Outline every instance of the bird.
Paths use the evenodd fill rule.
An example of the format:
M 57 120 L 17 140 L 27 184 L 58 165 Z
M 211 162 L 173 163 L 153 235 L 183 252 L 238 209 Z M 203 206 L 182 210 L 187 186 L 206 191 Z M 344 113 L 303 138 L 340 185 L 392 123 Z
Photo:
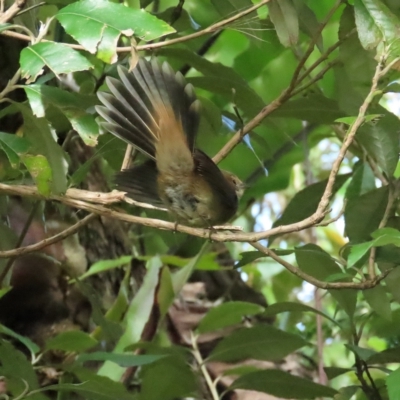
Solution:
M 119 78 L 107 77 L 106 82 L 110 92 L 98 92 L 98 97 L 102 105 L 96 107 L 96 111 L 103 119 L 99 123 L 103 130 L 107 131 L 131 145 L 145 156 L 147 160 L 130 168 L 121 171 L 115 175 L 116 188 L 127 193 L 127 196 L 138 202 L 147 203 L 157 207 L 164 207 L 172 213 L 177 223 L 182 223 L 190 226 L 208 228 L 224 224 L 237 213 L 239 199 L 243 192 L 244 186 L 240 179 L 232 173 L 220 169 L 209 156 L 195 146 L 200 120 L 200 102 L 197 98 L 193 86 L 187 83 L 180 72 L 175 72 L 167 62 L 160 63 L 155 57 L 150 61 L 140 58 L 136 66 L 130 71 L 121 65 L 117 67 Z

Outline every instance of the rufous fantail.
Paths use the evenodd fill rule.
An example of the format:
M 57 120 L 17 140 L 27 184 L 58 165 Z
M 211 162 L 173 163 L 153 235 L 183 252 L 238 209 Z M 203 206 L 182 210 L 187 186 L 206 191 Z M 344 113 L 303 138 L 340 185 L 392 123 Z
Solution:
M 159 207 L 164 206 L 176 217 L 177 221 L 199 227 L 209 227 L 225 223 L 236 214 L 238 206 L 238 197 L 243 193 L 243 184 L 237 177 L 229 172 L 220 170 L 210 157 L 195 147 L 195 143 L 200 119 L 200 101 L 196 99 L 193 86 L 186 83 L 181 73 L 175 73 L 166 61 L 161 65 L 154 59 L 150 62 L 140 58 L 136 67 L 130 72 L 124 67 L 118 66 L 119 80 L 109 77 L 105 79 L 111 93 L 99 92 L 98 97 L 104 106 L 97 106 L 96 111 L 106 120 L 100 123 L 103 128 L 131 145 L 150 159 L 143 163 L 122 171 L 116 175 L 116 184 L 118 189 L 126 192 L 132 199 Z

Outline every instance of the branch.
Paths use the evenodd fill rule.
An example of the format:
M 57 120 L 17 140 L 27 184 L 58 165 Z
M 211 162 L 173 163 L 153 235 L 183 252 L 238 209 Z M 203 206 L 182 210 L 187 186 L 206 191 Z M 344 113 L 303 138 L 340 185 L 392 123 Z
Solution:
M 3 24 L 8 22 L 9 21 L 21 11 L 24 7 L 26 3 L 26 0 L 15 0 L 13 4 L 4 12 L 0 15 L 0 24 Z
M 321 281 L 312 276 L 307 274 L 297 267 L 296 267 L 277 255 L 274 251 L 258 243 L 250 243 L 253 247 L 270 257 L 281 265 L 293 274 L 315 286 L 322 289 L 342 289 L 346 288 L 357 289 L 369 289 L 374 287 L 380 283 L 393 269 L 388 269 L 373 279 L 369 279 L 362 282 L 329 282 Z
M 291 80 L 287 88 L 283 90 L 279 96 L 264 108 L 248 123 L 234 134 L 233 136 L 217 154 L 213 158 L 214 163 L 218 163 L 224 159 L 242 140 L 244 136 L 256 127 L 269 115 L 296 94 L 300 91 L 293 92 L 300 82 L 320 63 L 325 60 L 328 56 L 336 47 L 333 46 L 326 51 L 313 65 L 309 72 L 307 71 L 299 78 L 301 70 L 311 54 L 318 39 L 322 31 L 334 13 L 340 5 L 342 1 L 337 1 L 337 2 L 328 14 L 325 20 L 320 24 L 318 29 L 311 41 L 305 53 L 299 62 L 294 72 Z

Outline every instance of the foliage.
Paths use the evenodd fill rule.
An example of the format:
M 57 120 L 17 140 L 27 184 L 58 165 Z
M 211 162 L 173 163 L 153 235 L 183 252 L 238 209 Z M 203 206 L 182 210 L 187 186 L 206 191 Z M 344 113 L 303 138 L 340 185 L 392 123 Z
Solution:
M 398 213 L 400 121 L 393 111 L 398 105 L 400 58 L 400 8 L 395 0 L 316 1 L 306 0 L 127 0 L 123 2 L 107 0 L 49 0 L 44 4 L 32 0 L 20 11 L 19 1 L 5 1 L 6 11 L 0 15 L 0 39 L 26 42 L 19 55 L 19 67 L 10 74 L 0 60 L 0 71 L 10 78 L 0 89 L 0 194 L 40 199 L 46 204 L 61 204 L 58 209 L 78 209 L 138 224 L 131 234 L 133 253 L 113 260 L 98 259 L 84 274 L 70 274 L 70 284 L 75 283 L 90 301 L 93 312 L 90 331 L 68 330 L 47 338 L 42 346 L 6 327 L 1 327 L 0 368 L 10 399 L 36 399 L 57 398 L 118 399 L 226 398 L 236 389 L 253 390 L 282 398 L 399 399 L 399 282 L 400 233 Z M 112 188 L 112 175 L 121 168 L 126 145 L 99 128 L 95 111 L 98 90 L 106 90 L 105 76 L 116 76 L 116 64 L 134 67 L 139 56 L 164 59 L 194 86 L 203 108 L 197 146 L 247 184 L 235 223 L 245 230 L 208 230 L 177 226 L 166 213 L 118 201 L 124 198 L 70 191 L 83 185 L 95 160 Z M 229 250 L 229 268 L 245 279 L 248 286 L 266 296 L 269 307 L 245 298 L 212 306 L 206 315 L 175 342 L 170 330 L 173 310 L 193 273 L 227 273 L 217 244 Z M 111 304 L 105 305 L 90 279 L 122 269 L 118 292 Z M 77 135 L 94 152 L 81 166 L 73 165 L 67 144 Z M 146 263 L 146 274 L 137 291 L 131 296 L 133 262 Z M 1 251 L 15 248 L 15 234 L 3 218 Z M 55 368 L 58 378 L 42 384 L 36 366 Z M 297 370 L 278 368 L 278 362 L 296 355 Z M 3 122 L 8 117 L 16 121 L 22 116 L 21 125 L 9 130 Z M 218 341 L 205 351 L 201 346 L 206 335 Z M 3 282 L 11 264 L 1 263 Z M 54 352 L 63 354 L 63 363 L 50 357 Z M 225 363 L 223 369 L 214 370 L 216 363 Z M 276 318 L 275 327 L 270 325 L 271 316 Z M 13 97 L 23 88 L 24 96 Z

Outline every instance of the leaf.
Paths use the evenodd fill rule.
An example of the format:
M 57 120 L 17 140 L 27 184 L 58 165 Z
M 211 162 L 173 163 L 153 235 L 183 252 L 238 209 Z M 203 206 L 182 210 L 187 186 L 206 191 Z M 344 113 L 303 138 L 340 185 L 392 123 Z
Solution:
M 87 354 L 81 354 L 77 357 L 79 362 L 94 361 L 110 361 L 120 366 L 125 368 L 133 366 L 140 366 L 149 364 L 161 359 L 166 355 L 151 355 L 153 354 L 145 355 L 139 355 L 123 353 L 94 352 Z
M 337 392 L 336 390 L 290 374 L 284 371 L 273 369 L 268 370 L 259 371 L 244 375 L 235 380 L 229 389 L 232 390 L 236 389 L 253 390 L 265 393 L 267 393 L 280 398 L 299 399 L 323 397 L 327 397 L 332 398 Z
M 47 122 L 44 118 L 38 118 L 34 117 L 29 107 L 23 104 L 18 104 L 14 103 L 22 113 L 24 118 L 23 133 L 32 145 L 32 149 L 37 153 L 42 155 L 47 159 L 51 169 L 51 181 L 50 185 L 52 194 L 60 194 L 65 192 L 67 187 L 66 169 L 64 153 L 60 146 L 56 142 Z
M 367 359 L 367 361 L 369 365 L 376 364 L 399 363 L 400 361 L 400 347 L 394 347 L 396 348 L 391 348 L 372 355 Z
M 40 348 L 33 342 L 28 338 L 18 334 L 5 326 L 0 324 L 0 332 L 3 334 L 7 335 L 16 339 L 24 345 L 30 352 L 32 356 L 36 354 L 40 351 Z
M 248 252 L 243 252 L 239 254 L 240 260 L 235 264 L 235 268 L 239 268 L 251 263 L 256 260 L 260 258 L 266 257 L 267 256 L 263 253 L 259 251 L 246 251 Z
M 20 160 L 20 155 L 24 154 L 28 151 L 30 147 L 30 143 L 26 139 L 19 137 L 16 135 L 0 132 L 0 146 L 6 154 L 10 163 L 13 168 L 17 168 L 19 164 Z
M 97 375 L 87 369 L 74 365 L 73 367 L 69 367 L 65 366 L 64 369 L 76 375 L 81 382 L 82 383 L 77 384 L 63 383 L 56 385 L 45 386 L 40 390 L 45 391 L 49 390 L 54 391 L 67 391 L 77 393 L 88 399 L 99 400 L 132 400 L 132 396 L 123 385 L 122 383 L 114 381 L 107 377 Z
M 357 133 L 357 141 L 365 148 L 369 155 L 375 159 L 379 166 L 389 177 L 393 176 L 398 160 L 398 155 L 400 150 L 399 146 L 398 133 L 400 130 L 400 122 L 398 117 L 388 112 L 385 112 L 385 116 L 376 123 L 367 123 L 362 125 Z
M 390 301 L 386 292 L 385 288 L 380 284 L 372 288 L 364 290 L 363 294 L 367 302 L 374 311 L 379 315 L 384 318 L 388 320 L 392 320 L 392 316 L 390 304 Z
M 317 246 L 312 244 L 310 244 L 297 248 L 295 252 L 296 256 L 296 260 L 300 268 L 309 275 L 313 276 L 322 281 L 329 281 L 329 278 L 335 276 L 341 276 L 341 270 L 335 260 L 327 253 Z M 355 310 L 357 295 L 357 291 L 352 289 L 330 289 L 329 292 L 334 297 L 349 316 L 353 315 Z M 347 282 L 350 279 L 346 279 Z
M 323 181 L 310 185 L 296 194 L 291 200 L 284 211 L 281 217 L 276 220 L 273 225 L 274 227 L 298 222 L 312 215 L 316 210 L 326 186 L 327 181 Z M 337 176 L 332 192 L 334 195 L 348 179 L 351 176 L 348 174 Z
M 39 192 L 44 196 L 49 196 L 51 192 L 51 188 L 53 181 L 52 175 L 52 171 L 48 161 L 43 155 L 38 155 L 36 156 L 27 154 L 22 156 L 21 159 L 24 164 L 35 182 Z
M 353 199 L 358 197 L 372 190 L 376 189 L 375 178 L 374 174 L 372 170 L 368 164 L 363 163 L 356 166 L 352 177 L 346 190 L 346 199 Z
M 84 332 L 80 331 L 67 331 L 61 333 L 54 337 L 49 339 L 46 343 L 46 349 L 49 350 L 53 349 L 65 351 L 70 352 L 80 352 L 85 351 L 92 348 L 98 344 L 97 340 L 93 339 L 90 335 Z
M 20 60 L 22 78 L 27 79 L 27 83 L 34 82 L 44 71 L 45 66 L 49 68 L 55 75 L 90 69 L 94 66 L 83 56 L 79 52 L 59 43 L 51 42 L 41 42 L 25 48 L 21 51 Z
M 25 390 L 24 380 L 28 385 L 31 390 L 40 387 L 35 373 L 33 367 L 22 352 L 14 348 L 10 343 L 3 339 L 0 342 L 0 376 L 4 376 L 7 377 L 7 390 L 9 391 L 17 397 Z
M 229 362 L 233 362 L 249 358 L 253 358 L 259 360 L 266 360 L 275 361 L 281 359 L 296 350 L 308 344 L 307 342 L 299 336 L 282 331 L 268 325 L 260 325 L 250 328 L 242 328 L 235 331 L 218 343 L 211 353 L 208 359 Z
M 345 346 L 361 359 L 361 360 L 366 361 L 372 356 L 377 353 L 375 351 L 350 344 L 346 344 Z
M 383 36 L 381 31 L 375 23 L 371 15 L 368 11 L 363 2 L 363 0 L 354 0 L 354 6 L 355 20 L 358 34 L 360 41 L 362 45 L 366 50 L 370 50 L 376 47 L 383 40 Z
M 174 355 L 162 359 L 143 367 L 141 375 L 141 387 L 140 400 L 172 400 L 184 398 L 201 398 L 196 393 L 198 385 L 197 378 L 194 374 L 186 358 Z
M 107 260 L 102 260 L 92 264 L 88 271 L 87 271 L 79 277 L 80 282 L 90 276 L 103 272 L 107 271 L 126 265 L 130 263 L 133 257 L 134 256 L 123 256 L 117 259 Z
M 269 13 L 271 20 L 275 26 L 278 37 L 282 45 L 286 47 L 295 46 L 293 45 L 297 44 L 299 33 L 299 24 L 297 12 L 291 1 L 292 0 L 281 0 L 277 1 L 275 0 L 269 2 L 268 5 Z
M 281 302 L 273 304 L 268 306 L 263 314 L 265 316 L 275 315 L 284 312 L 312 312 L 320 315 L 334 323 L 339 326 L 341 325 L 335 320 L 326 314 L 312 307 L 308 306 L 304 304 L 292 302 Z
M 398 399 L 400 398 L 400 368 L 399 368 L 387 375 L 386 382 L 387 389 L 388 391 L 389 399 L 393 400 Z
M 74 129 L 78 132 L 85 144 L 92 146 L 97 145 L 97 137 L 99 133 L 98 125 L 95 120 L 95 115 L 88 114 L 86 110 L 98 103 L 94 96 L 86 96 L 76 93 L 71 93 L 58 88 L 45 85 L 34 84 L 23 86 L 34 114 L 39 117 L 44 117 L 46 109 L 50 106 L 55 106 L 67 117 Z
M 349 372 L 354 371 L 350 368 L 332 367 L 324 367 L 324 370 L 329 380 L 336 378 L 336 377 L 346 373 Z
M 352 243 L 362 242 L 370 240 L 371 233 L 377 229 L 385 211 L 388 199 L 388 189 L 387 185 L 371 191 L 358 197 L 350 198 L 348 201 L 344 215 L 346 229 L 346 233 Z
M 138 342 L 141 338 L 142 332 L 149 318 L 153 305 L 155 297 L 155 293 L 159 280 L 159 274 L 162 265 L 158 257 L 153 257 L 147 264 L 147 273 L 143 282 L 139 290 L 130 304 L 128 310 L 125 315 L 125 319 L 126 327 L 124 333 L 118 341 L 113 352 L 122 352 L 128 346 Z M 124 372 L 124 369 L 115 365 L 116 364 L 108 361 L 99 370 L 100 374 L 110 377 L 115 380 L 119 380 Z
M 135 9 L 119 4 L 104 0 L 83 0 L 71 4 L 60 10 L 56 16 L 66 31 L 70 35 L 91 53 L 97 53 L 97 57 L 108 63 L 113 63 L 117 61 L 116 46 L 121 34 L 130 37 L 134 35 L 144 41 L 150 41 L 165 35 L 175 32 L 175 29 L 170 26 L 165 22 L 159 19 L 142 9 Z
M 378 0 L 355 0 L 354 2 L 356 21 L 360 42 L 367 51 L 377 46 L 381 40 L 388 42 L 397 38 L 400 32 L 400 24 L 398 19 L 382 1 Z
M 224 303 L 210 310 L 202 319 L 197 329 L 199 333 L 203 333 L 213 331 L 237 324 L 241 323 L 244 316 L 249 316 L 259 314 L 266 310 L 265 308 L 253 303 L 250 303 L 238 301 L 233 301 Z
M 341 110 L 337 101 L 328 98 L 320 94 L 312 94 L 304 98 L 295 99 L 285 103 L 271 114 L 275 117 L 293 118 L 316 123 L 332 123 L 339 118 L 343 117 L 346 114 Z
M 351 246 L 350 253 L 348 259 L 348 265 L 351 266 L 355 264 L 358 261 L 373 247 L 385 246 L 391 244 L 400 247 L 400 233 L 397 229 L 391 228 L 383 228 L 378 230 L 371 234 L 374 240 L 367 242 Z

